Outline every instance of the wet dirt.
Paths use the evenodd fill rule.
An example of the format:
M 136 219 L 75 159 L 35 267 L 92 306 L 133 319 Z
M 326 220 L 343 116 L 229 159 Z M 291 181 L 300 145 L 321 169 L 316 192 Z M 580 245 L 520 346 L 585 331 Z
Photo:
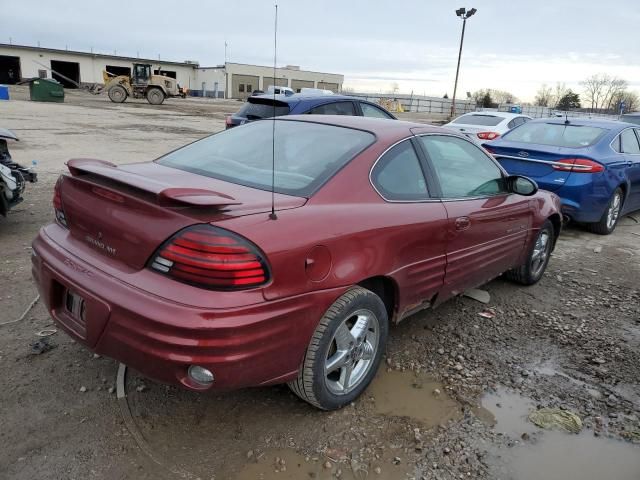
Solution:
M 367 465 L 349 461 L 345 463 L 339 463 L 326 457 L 303 455 L 299 454 L 292 450 L 282 449 L 275 449 L 262 452 L 247 460 L 246 464 L 233 479 L 238 480 L 302 480 L 306 479 L 325 480 L 362 480 L 373 478 L 380 480 L 402 480 L 411 475 L 407 466 L 400 463 L 396 465 L 388 466 L 384 457 Z
M 378 414 L 410 417 L 418 421 L 427 428 L 443 425 L 450 420 L 456 420 L 462 417 L 462 409 L 460 404 L 448 396 L 443 386 L 432 377 L 428 375 L 409 371 L 404 372 L 387 369 L 381 369 L 374 379 L 366 394 L 374 400 L 374 411 Z
M 601 480 L 609 477 L 615 465 L 615 480 L 638 480 L 640 476 L 640 449 L 622 441 L 594 435 L 594 433 L 586 430 L 578 434 L 571 434 L 566 432 L 541 430 L 527 420 L 528 414 L 537 407 L 532 400 L 500 387 L 497 391 L 484 395 L 481 408 L 493 417 L 495 431 L 511 437 L 515 441 L 507 446 L 494 450 L 492 454 L 493 461 L 492 470 L 496 478 L 519 480 L 559 479 L 568 480 Z

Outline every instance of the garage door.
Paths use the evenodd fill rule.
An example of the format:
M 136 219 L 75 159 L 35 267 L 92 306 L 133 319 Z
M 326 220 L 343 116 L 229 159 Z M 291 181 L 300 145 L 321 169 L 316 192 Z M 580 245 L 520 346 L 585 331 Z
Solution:
M 316 88 L 330 90 L 334 92 L 334 93 L 338 93 L 338 84 L 336 83 L 318 82 L 318 87 Z
M 232 80 L 231 97 L 234 98 L 246 99 L 247 97 L 251 95 L 252 91 L 258 89 L 259 81 L 259 76 L 242 75 L 232 74 Z
M 80 81 L 80 67 L 78 62 L 70 62 L 55 60 L 51 60 L 52 79 L 59 81 L 65 88 L 78 88 Z
M 296 93 L 300 92 L 302 88 L 314 88 L 314 83 L 313 81 L 309 81 L 292 79 L 291 82 L 291 87 Z
M 263 77 L 263 91 L 267 92 L 267 91 L 269 87 L 274 85 L 273 77 L 265 77 L 267 76 Z M 279 86 L 283 86 L 287 87 L 288 85 L 288 80 L 285 78 L 276 78 L 276 85 Z
M 21 80 L 20 61 L 20 57 L 10 56 L 0 56 L 0 84 L 15 84 Z

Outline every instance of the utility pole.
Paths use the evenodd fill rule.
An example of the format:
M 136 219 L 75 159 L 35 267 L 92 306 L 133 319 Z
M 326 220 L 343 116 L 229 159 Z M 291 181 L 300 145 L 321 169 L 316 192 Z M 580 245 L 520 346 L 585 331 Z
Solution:
M 455 107 L 460 65 L 464 39 L 466 24 L 467 19 L 474 15 L 478 11 L 475 7 L 467 11 L 463 6 L 456 11 L 456 15 L 463 20 L 463 23 L 461 37 L 457 65 L 452 102 L 451 111 L 451 118 L 455 117 L 455 113 L 456 109 Z

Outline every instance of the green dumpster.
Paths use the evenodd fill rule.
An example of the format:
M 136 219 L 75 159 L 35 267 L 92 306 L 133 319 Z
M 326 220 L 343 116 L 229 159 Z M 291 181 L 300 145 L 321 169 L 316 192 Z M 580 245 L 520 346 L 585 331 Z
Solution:
M 51 79 L 34 79 L 29 83 L 30 97 L 31 101 L 52 102 L 64 102 L 64 89 L 61 83 Z

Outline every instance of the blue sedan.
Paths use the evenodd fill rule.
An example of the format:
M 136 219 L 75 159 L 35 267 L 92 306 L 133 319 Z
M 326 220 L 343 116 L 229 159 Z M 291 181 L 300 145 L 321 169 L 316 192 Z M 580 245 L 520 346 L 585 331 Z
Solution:
M 497 140 L 483 144 L 510 174 L 525 175 L 535 180 L 541 188 L 555 193 L 561 197 L 563 214 L 569 219 L 585 224 L 590 231 L 605 235 L 613 232 L 620 216 L 640 208 L 640 127 L 629 123 L 601 120 L 559 119 L 537 119 L 515 128 Z

